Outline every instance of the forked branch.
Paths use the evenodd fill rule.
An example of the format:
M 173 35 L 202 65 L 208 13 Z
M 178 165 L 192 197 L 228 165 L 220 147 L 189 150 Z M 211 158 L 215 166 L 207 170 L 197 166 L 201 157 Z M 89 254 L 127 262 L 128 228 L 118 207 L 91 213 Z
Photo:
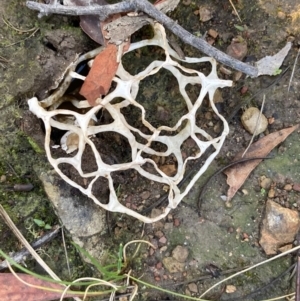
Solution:
M 146 0 L 126 0 L 115 4 L 108 5 L 72 6 L 66 6 L 58 4 L 53 5 L 49 5 L 31 1 L 26 2 L 27 7 L 40 12 L 40 16 L 55 13 L 55 14 L 72 15 L 98 15 L 102 21 L 104 20 L 110 15 L 123 12 L 136 11 L 143 12 L 151 17 L 163 25 L 174 34 L 180 38 L 184 42 L 194 47 L 209 56 L 214 58 L 219 62 L 234 69 L 242 72 L 252 77 L 257 77 L 260 75 L 272 75 L 276 73 L 291 46 L 289 42 L 278 54 L 280 53 L 280 57 L 278 61 L 278 56 L 272 60 L 273 57 L 267 57 L 257 62 L 257 66 L 252 66 L 235 59 L 231 57 L 207 43 L 204 39 L 196 37 L 182 27 L 176 22 L 167 16 Z M 171 2 L 175 0 L 165 0 Z

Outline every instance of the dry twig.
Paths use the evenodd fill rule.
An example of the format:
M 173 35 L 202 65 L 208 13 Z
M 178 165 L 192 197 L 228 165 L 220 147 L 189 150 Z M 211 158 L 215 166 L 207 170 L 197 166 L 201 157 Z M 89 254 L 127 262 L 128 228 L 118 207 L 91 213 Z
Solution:
M 45 234 L 32 243 L 32 247 L 35 249 L 37 249 L 49 242 L 54 238 L 56 237 L 60 229 L 60 227 L 54 227 L 51 231 Z M 11 257 L 13 261 L 19 263 L 23 261 L 26 256 L 30 254 L 28 250 L 25 248 L 24 248 L 18 252 L 14 253 L 12 257 Z M 7 260 L 5 260 L 0 263 L 0 270 L 2 270 L 8 267 Z
M 40 12 L 39 16 L 51 14 L 78 15 L 98 15 L 101 20 L 105 20 L 109 15 L 133 11 L 140 11 L 145 13 L 163 25 L 184 42 L 192 46 L 201 51 L 205 54 L 216 59 L 217 61 L 234 69 L 242 72 L 252 77 L 256 77 L 263 74 L 267 74 L 272 75 L 278 66 L 269 61 L 273 57 L 266 57 L 267 60 L 263 59 L 257 62 L 259 67 L 255 67 L 242 62 L 231 57 L 207 43 L 204 39 L 196 37 L 182 27 L 146 0 L 128 0 L 115 4 L 100 6 L 101 5 L 85 6 L 74 6 L 52 5 L 48 5 L 31 1 L 26 2 L 27 7 Z M 286 54 L 292 44 L 289 43 L 283 50 L 283 54 Z M 280 66 L 285 56 L 282 58 L 282 54 L 280 51 Z M 267 71 L 266 64 L 274 68 Z M 277 56 L 275 60 L 279 60 Z
M 59 278 L 50 268 L 44 261 L 36 252 L 28 242 L 22 234 L 15 225 L 6 212 L 4 208 L 0 205 L 0 215 L 5 222 L 22 244 L 26 247 L 29 252 L 34 258 L 44 269 L 52 278 L 56 280 L 60 280 Z M 81 299 L 77 297 L 72 298 L 77 301 L 81 301 Z
M 294 76 L 295 68 L 297 64 L 298 59 L 300 51 L 300 48 L 299 48 L 296 56 L 292 71 L 291 76 L 289 82 L 288 89 L 288 93 L 289 93 L 292 81 Z
M 240 22 L 242 22 L 242 21 L 232 1 L 233 0 L 229 0 L 230 3 L 232 7 Z

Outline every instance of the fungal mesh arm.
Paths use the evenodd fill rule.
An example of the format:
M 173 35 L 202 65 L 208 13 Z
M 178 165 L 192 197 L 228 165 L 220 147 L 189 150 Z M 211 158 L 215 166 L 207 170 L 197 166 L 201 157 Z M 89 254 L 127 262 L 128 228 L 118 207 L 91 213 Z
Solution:
M 216 70 L 216 61 L 210 57 L 180 59 L 177 54 L 168 44 L 165 31 L 162 25 L 155 23 L 154 28 L 154 38 L 131 44 L 128 52 L 145 46 L 154 45 L 161 47 L 164 51 L 166 56 L 165 61 L 154 61 L 141 72 L 134 76 L 128 73 L 123 67 L 121 61 L 115 77 L 116 88 L 102 99 L 99 95 L 96 106 L 90 107 L 87 101 L 72 101 L 73 105 L 79 108 L 85 107 L 89 109 L 84 115 L 71 110 L 57 109 L 58 98 L 63 95 L 69 84 L 71 78 L 75 77 L 85 79 L 73 71 L 80 62 L 94 56 L 101 50 L 96 50 L 80 57 L 72 64 L 59 88 L 48 98 L 40 102 L 35 97 L 28 101 L 30 109 L 34 114 L 43 120 L 46 132 L 45 141 L 45 147 L 48 159 L 59 175 L 68 183 L 77 188 L 84 194 L 93 199 L 95 203 L 107 210 L 115 212 L 126 213 L 146 223 L 155 222 L 166 216 L 172 208 L 176 208 L 179 203 L 187 194 L 198 179 L 206 170 L 218 153 L 229 130 L 226 120 L 220 115 L 213 102 L 213 97 L 216 89 L 232 85 L 231 81 L 222 80 L 218 78 Z M 145 78 L 156 73 L 163 68 L 169 70 L 177 80 L 180 92 L 186 104 L 187 113 L 182 116 L 173 127 L 165 126 L 154 127 L 145 117 L 147 112 L 144 107 L 135 100 L 139 90 L 139 83 Z M 169 187 L 168 196 L 168 205 L 162 214 L 154 218 L 148 217 L 126 207 L 120 203 L 116 194 L 111 172 L 134 169 L 142 176 L 152 181 L 165 184 Z M 97 134 L 105 132 L 116 132 L 126 138 L 131 148 L 131 162 L 116 164 L 107 164 L 103 162 L 101 154 L 96 148 L 92 138 Z M 223 123 L 223 132 L 217 137 L 212 137 L 205 131 L 196 125 L 196 113 L 207 94 L 213 110 Z M 78 142 L 71 152 L 77 149 L 76 154 L 57 158 L 53 157 L 50 150 L 50 135 L 52 127 L 66 131 L 65 137 L 71 134 L 77 136 Z M 213 146 L 214 152 L 209 156 L 204 164 L 197 172 L 183 191 L 179 190 L 178 185 L 184 176 L 187 162 L 201 157 L 209 146 Z M 120 110 L 130 105 L 138 107 L 142 113 L 141 121 L 151 134 L 146 134 L 129 124 Z M 177 170 L 175 175 L 171 176 L 166 175 L 150 157 L 154 155 L 163 157 L 168 155 L 173 154 L 177 162 Z M 104 177 L 108 180 L 110 193 L 108 204 L 101 203 L 93 193 L 92 188 L 99 177 Z M 92 179 L 86 187 L 77 184 L 63 173 L 59 167 L 62 163 L 69 164 L 75 168 L 82 178 Z M 93 172 L 83 173 L 81 162 L 86 145 L 90 146 L 97 162 Z M 201 150 L 194 156 L 183 158 L 181 151 L 182 144 L 190 136 Z M 179 60 L 187 63 L 210 62 L 212 70 L 207 77 L 201 72 L 181 66 Z M 91 122 L 99 111 L 105 108 L 114 120 L 109 124 L 95 125 Z M 199 84 L 201 88 L 198 97 L 193 104 L 185 90 L 188 84 Z M 159 152 L 150 147 L 153 142 L 163 143 L 168 149 L 163 152 Z M 61 122 L 56 116 L 71 116 L 74 122 Z M 134 133 L 143 137 L 146 142 L 142 144 L 136 140 Z M 155 171 L 152 173 L 143 167 L 146 163 L 152 165 Z M 123 99 L 118 103 L 111 103 L 116 98 Z M 161 135 L 162 131 L 171 135 Z M 171 133 L 178 133 L 172 137 Z

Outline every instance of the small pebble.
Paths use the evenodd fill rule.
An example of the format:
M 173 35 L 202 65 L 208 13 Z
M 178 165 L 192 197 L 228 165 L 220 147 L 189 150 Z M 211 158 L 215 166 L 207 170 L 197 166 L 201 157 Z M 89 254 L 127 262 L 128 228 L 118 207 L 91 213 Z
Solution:
M 275 190 L 272 188 L 271 188 L 268 193 L 268 197 L 270 198 L 274 198 L 275 196 Z
M 251 134 L 256 133 L 254 134 L 258 135 L 266 130 L 268 125 L 268 121 L 266 117 L 262 114 L 260 115 L 260 111 L 258 108 L 254 107 L 249 107 L 243 114 L 241 118 L 241 121 L 245 129 Z M 259 117 L 260 116 L 259 123 L 257 126 L 257 121 Z
M 300 183 L 295 183 L 293 186 L 293 190 L 299 192 L 300 192 Z
M 2 183 L 6 181 L 6 176 L 5 175 L 1 175 L 0 180 L 1 184 Z
M 185 295 L 187 296 L 191 296 L 191 293 L 189 289 L 187 287 L 185 290 Z
M 155 237 L 160 238 L 164 236 L 164 233 L 161 231 L 156 231 L 155 233 Z
M 205 113 L 205 117 L 207 120 L 211 120 L 212 118 L 212 113 L 211 112 L 207 112 Z
M 174 226 L 177 227 L 180 225 L 180 220 L 177 218 L 175 218 L 174 221 Z
M 217 31 L 213 29 L 209 29 L 208 31 L 208 35 L 209 35 L 215 39 L 218 37 L 218 32 Z
M 273 117 L 269 117 L 268 119 L 268 123 L 271 124 L 273 124 L 275 122 L 275 118 Z
M 229 294 L 234 293 L 235 292 L 237 288 L 233 285 L 227 285 L 225 289 L 226 293 Z
M 289 191 L 291 191 L 293 188 L 294 187 L 290 184 L 286 184 L 284 187 L 284 190 Z
M 169 189 L 169 186 L 165 185 L 164 184 L 163 189 L 166 193 Z
M 225 207 L 228 208 L 232 208 L 233 204 L 232 206 L 232 202 L 228 201 L 225 202 Z
M 152 208 L 151 214 L 151 218 L 155 218 L 159 216 L 161 213 L 162 215 L 162 210 L 154 208 L 153 210 Z
M 173 215 L 172 214 L 168 214 L 167 219 L 170 223 L 171 222 L 173 221 Z
M 191 4 L 191 0 L 183 0 L 183 4 L 187 6 Z
M 206 22 L 213 18 L 213 14 L 211 10 L 208 8 L 204 6 L 200 6 L 199 9 L 199 13 L 200 21 L 205 22 Z
M 143 200 L 147 200 L 150 196 L 150 192 L 148 191 L 144 191 L 141 193 L 141 197 Z
M 164 246 L 159 249 L 160 251 L 160 253 L 167 251 L 167 246 Z
M 272 181 L 270 178 L 265 177 L 261 177 L 260 185 L 261 187 L 262 188 L 267 190 L 268 189 L 271 187 Z
M 247 189 L 242 189 L 242 193 L 245 195 L 248 195 L 249 193 Z
M 247 93 L 248 89 L 248 86 L 243 86 L 240 91 L 240 92 L 242 95 L 246 93 Z
M 198 293 L 198 288 L 196 284 L 197 283 L 191 283 L 188 285 L 188 290 L 189 288 L 190 292 L 194 293 Z
M 175 248 L 172 252 L 172 257 L 178 261 L 178 262 L 183 263 L 185 262 L 188 257 L 189 253 L 189 251 L 187 247 L 184 247 L 179 245 L 175 247 Z
M 229 227 L 227 231 L 229 232 L 227 233 L 233 233 L 234 232 L 234 228 L 233 227 Z
M 282 20 L 284 20 L 286 18 L 286 14 L 284 12 L 280 11 L 277 13 L 277 17 Z
M 225 203 L 227 200 L 227 196 L 225 195 L 221 195 L 220 197 Z
M 166 244 L 167 240 L 165 236 L 164 236 L 160 238 L 159 241 L 160 243 L 165 244 Z
M 171 230 L 173 227 L 173 223 L 171 222 L 167 223 L 165 223 L 164 228 L 166 230 Z

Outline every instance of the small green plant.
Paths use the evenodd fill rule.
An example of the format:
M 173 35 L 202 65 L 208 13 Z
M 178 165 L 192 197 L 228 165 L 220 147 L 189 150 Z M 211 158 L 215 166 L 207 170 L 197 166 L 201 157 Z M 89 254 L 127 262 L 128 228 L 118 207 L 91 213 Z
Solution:
M 243 27 L 245 26 L 235 25 L 233 26 L 239 31 L 243 32 L 247 29 L 245 27 L 247 26 Z
M 52 226 L 46 223 L 42 220 L 38 219 L 33 219 L 34 222 L 37 226 L 46 230 L 48 230 L 52 228 Z
M 124 291 L 124 288 L 132 290 L 131 291 L 130 301 L 132 301 L 136 295 L 138 290 L 137 284 L 152 288 L 177 297 L 181 300 L 186 299 L 198 301 L 207 301 L 207 299 L 203 299 L 204 295 L 216 287 L 225 282 L 264 264 L 268 263 L 300 249 L 300 246 L 298 246 L 268 259 L 253 265 L 228 277 L 221 280 L 213 285 L 198 297 L 194 297 L 177 293 L 143 281 L 141 279 L 131 276 L 131 272 L 125 273 L 124 270 L 130 261 L 126 256 L 126 247 L 130 244 L 144 242 L 156 248 L 148 242 L 139 240 L 129 242 L 125 245 L 120 244 L 115 263 L 107 266 L 101 266 L 88 252 L 76 245 L 75 245 L 78 250 L 88 257 L 100 272 L 103 277 L 100 279 L 88 277 L 78 279 L 72 282 L 54 280 L 44 276 L 33 273 L 15 262 L 0 249 L 0 255 L 13 265 L 24 272 L 38 279 L 47 281 L 50 283 L 55 283 L 65 285 L 66 289 L 54 289 L 49 283 L 47 288 L 47 282 L 43 282 L 42 285 L 36 285 L 28 284 L 31 288 L 33 287 L 39 290 L 54 291 L 61 294 L 61 299 L 62 301 L 66 294 L 74 294 L 77 296 L 82 296 L 84 301 L 86 297 L 99 296 L 106 296 L 110 293 L 111 299 L 117 291 Z M 75 291 L 70 289 L 70 288 L 81 286 L 87 287 L 85 291 Z M 276 298 L 276 300 L 283 299 L 287 297 L 291 297 L 295 295 L 295 292 L 287 295 Z M 94 291 L 90 291 L 90 287 L 98 286 L 101 290 Z M 139 248 L 140 244 L 131 258 L 132 260 L 134 258 Z M 15 277 L 18 278 L 18 275 L 10 268 Z M 26 291 L 23 290 L 23 294 L 26 296 Z M 109 279 L 109 281 L 102 278 Z M 129 284 L 130 281 L 133 284 Z M 43 300 L 48 300 L 44 298 Z
M 266 190 L 263 188 L 261 188 L 260 193 L 263 197 L 264 196 L 266 195 Z
M 275 76 L 281 74 L 282 70 L 283 69 L 276 68 L 273 74 L 273 76 Z
M 48 230 L 52 229 L 52 226 L 44 221 L 40 219 L 35 219 L 29 218 L 27 224 L 26 229 L 32 234 L 35 239 L 39 237 L 43 231 L 41 230 Z
M 48 277 L 36 274 L 25 268 L 14 261 L 0 249 L 0 255 L 13 265 L 22 271 L 38 279 L 48 281 L 49 283 L 49 287 L 47 287 L 47 282 L 43 282 L 43 287 L 37 286 L 35 287 L 39 290 L 51 291 L 52 289 L 50 283 L 54 283 L 64 285 L 66 289 L 55 290 L 61 294 L 61 300 L 68 294 L 74 293 L 78 296 L 88 297 L 97 296 L 110 294 L 111 299 L 117 291 L 124 291 L 124 288 L 131 291 L 130 301 L 132 301 L 138 292 L 138 284 L 164 292 L 178 297 L 182 299 L 187 299 L 201 301 L 207 301 L 200 298 L 185 295 L 177 293 L 143 281 L 141 279 L 131 276 L 131 271 L 127 272 L 126 271 L 131 261 L 135 256 L 139 249 L 141 242 L 147 243 L 154 248 L 156 248 L 148 242 L 141 240 L 136 240 L 130 242 L 125 245 L 120 244 L 117 256 L 115 256 L 116 261 L 112 264 L 104 266 L 100 265 L 99 262 L 86 251 L 74 243 L 74 246 L 84 255 L 88 257 L 101 274 L 101 279 L 87 277 L 78 279 L 72 282 L 54 280 Z M 139 243 L 132 257 L 129 260 L 126 255 L 126 249 L 128 244 Z M 77 286 L 86 287 L 85 291 L 70 290 L 71 286 L 73 288 L 79 287 Z M 97 286 L 101 289 L 92 292 L 89 288 Z M 18 279 L 18 275 L 11 268 L 11 271 Z

